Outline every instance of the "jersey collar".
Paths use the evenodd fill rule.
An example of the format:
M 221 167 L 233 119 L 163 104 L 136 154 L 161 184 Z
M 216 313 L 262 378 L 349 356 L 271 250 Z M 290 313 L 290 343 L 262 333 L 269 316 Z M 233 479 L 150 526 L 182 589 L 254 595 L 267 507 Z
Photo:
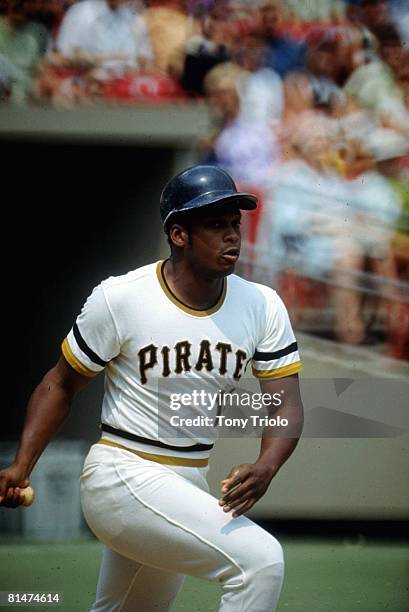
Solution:
M 176 295 L 171 290 L 165 279 L 164 272 L 164 266 L 167 260 L 162 260 L 157 263 L 156 272 L 158 281 L 163 291 L 169 300 L 175 304 L 181 310 L 191 315 L 198 317 L 207 317 L 213 315 L 222 307 L 226 296 L 227 288 L 227 279 L 224 277 L 222 291 L 216 303 L 212 307 L 205 309 L 195 309 L 188 306 L 178 299 Z

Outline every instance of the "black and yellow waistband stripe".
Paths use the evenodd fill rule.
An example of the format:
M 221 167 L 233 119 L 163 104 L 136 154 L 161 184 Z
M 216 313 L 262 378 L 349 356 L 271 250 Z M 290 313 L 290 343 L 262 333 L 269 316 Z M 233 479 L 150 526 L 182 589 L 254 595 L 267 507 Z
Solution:
M 132 449 L 102 437 L 97 443 L 127 451 L 147 460 L 166 465 L 170 465 L 188 467 L 206 467 L 209 461 L 208 458 L 184 458 L 153 454 L 137 450 Z
M 293 343 L 282 349 L 272 352 L 268 352 L 266 353 L 258 351 L 255 352 L 253 358 L 256 361 L 269 361 L 276 360 L 297 351 L 298 347 L 297 342 L 293 342 Z
M 73 327 L 73 333 L 76 341 L 79 347 L 82 351 L 91 361 L 100 366 L 105 367 L 108 363 L 100 358 L 87 344 L 83 338 L 76 323 L 75 323 Z
M 300 360 L 295 363 L 271 370 L 258 370 L 253 367 L 252 369 L 253 375 L 260 379 L 269 379 L 280 378 L 292 375 L 297 373 L 302 370 L 302 364 Z
M 159 440 L 154 440 L 131 433 L 127 431 L 115 428 L 105 423 L 101 423 L 101 430 L 134 442 L 151 445 L 157 447 L 166 449 L 172 451 L 190 452 L 211 450 L 215 444 L 206 444 L 198 443 L 188 446 L 180 446 L 170 445 Z
M 162 289 L 168 298 L 177 306 L 186 313 L 199 317 L 209 316 L 217 312 L 223 304 L 226 296 L 227 288 L 227 280 L 223 278 L 223 287 L 220 295 L 216 303 L 211 307 L 203 310 L 191 308 L 179 300 L 171 290 L 166 281 L 163 271 L 166 261 L 159 261 L 157 267 L 157 278 Z
M 72 368 L 80 374 L 87 377 L 95 377 L 98 373 L 91 370 L 82 364 L 73 353 L 66 337 L 63 342 L 61 347 L 63 355 L 66 360 Z

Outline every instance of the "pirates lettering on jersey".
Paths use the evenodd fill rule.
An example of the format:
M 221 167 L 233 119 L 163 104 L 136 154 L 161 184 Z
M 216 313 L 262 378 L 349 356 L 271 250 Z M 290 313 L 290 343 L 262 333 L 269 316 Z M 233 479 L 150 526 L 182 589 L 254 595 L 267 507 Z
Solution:
M 160 376 L 167 377 L 172 373 L 171 364 L 171 358 L 173 354 L 175 366 L 173 372 L 178 375 L 189 372 L 193 369 L 199 372 L 205 370 L 209 372 L 217 370 L 219 374 L 225 376 L 228 372 L 228 356 L 234 353 L 234 361 L 231 359 L 231 369 L 232 377 L 236 380 L 240 379 L 245 365 L 248 358 L 246 352 L 241 349 L 234 350 L 230 343 L 218 342 L 213 349 L 210 340 L 203 339 L 199 344 L 196 352 L 192 350 L 192 344 L 186 340 L 176 343 L 173 349 L 167 346 L 160 347 L 150 344 L 138 351 L 138 362 L 141 384 L 147 384 L 149 373 L 154 374 L 155 368 L 160 367 Z
M 219 372 L 220 374 L 225 375 L 227 371 L 227 354 L 232 352 L 232 348 L 230 344 L 221 342 L 219 342 L 216 346 L 216 350 L 220 352 L 221 356 L 220 357 L 220 363 Z
M 233 374 L 233 378 L 238 381 L 241 377 L 243 368 L 246 363 L 247 359 L 247 354 L 243 351 L 239 349 L 239 350 L 236 351 L 236 368 Z
M 213 370 L 213 362 L 210 348 L 212 344 L 207 340 L 202 340 L 200 344 L 200 350 L 197 362 L 194 368 L 198 371 L 202 371 L 204 366 L 209 373 Z
M 158 363 L 157 356 L 158 347 L 152 344 L 151 344 L 141 349 L 138 353 L 139 363 L 139 368 L 140 376 L 142 384 L 146 384 L 147 380 L 145 373 L 147 370 L 151 369 Z M 168 361 L 166 361 L 166 366 L 168 369 Z M 165 358 L 164 363 L 165 365 Z
M 176 364 L 175 373 L 180 374 L 183 372 L 188 372 L 192 369 L 189 360 L 190 355 L 191 357 L 191 344 L 187 341 L 182 341 L 175 345 L 176 360 Z

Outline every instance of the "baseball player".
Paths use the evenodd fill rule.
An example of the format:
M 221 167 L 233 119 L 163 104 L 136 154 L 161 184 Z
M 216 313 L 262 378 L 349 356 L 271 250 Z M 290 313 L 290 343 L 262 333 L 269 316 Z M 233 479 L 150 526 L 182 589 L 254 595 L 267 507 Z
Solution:
M 105 546 L 93 612 L 132 611 L 148 612 L 169 610 L 187 574 L 219 583 L 224 588 L 219 610 L 225 612 L 270 612 L 276 609 L 283 578 L 283 554 L 278 540 L 244 516 L 266 491 L 273 477 L 295 448 L 302 428 L 302 408 L 297 377 L 301 366 L 295 338 L 283 303 L 272 289 L 246 281 L 233 274 L 240 250 L 240 211 L 256 208 L 256 196 L 238 191 L 231 177 L 220 167 L 197 165 L 173 177 L 162 191 L 160 213 L 171 248 L 170 258 L 102 282 L 91 294 L 62 345 L 62 356 L 32 394 L 15 462 L 0 473 L 0 498 L 4 505 L 16 505 L 38 458 L 67 415 L 73 396 L 101 371 L 105 371 L 105 392 L 102 406 L 101 439 L 91 447 L 80 479 L 84 516 L 93 532 Z M 286 435 L 278 435 L 276 426 L 268 424 L 264 431 L 257 461 L 234 466 L 221 485 L 220 500 L 209 494 L 206 476 L 210 452 L 218 432 L 213 419 L 197 429 L 190 426 L 191 418 L 209 416 L 207 401 L 193 402 L 178 414 L 178 426 L 173 425 L 171 399 L 204 391 L 203 399 L 235 388 L 249 365 L 260 382 L 261 390 L 268 398 L 284 391 L 286 400 L 274 411 L 289 423 Z

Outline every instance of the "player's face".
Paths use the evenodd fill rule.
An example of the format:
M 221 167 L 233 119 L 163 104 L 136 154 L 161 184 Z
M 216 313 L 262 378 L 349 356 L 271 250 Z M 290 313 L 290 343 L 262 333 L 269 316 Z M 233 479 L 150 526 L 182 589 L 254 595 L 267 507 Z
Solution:
M 194 268 L 210 274 L 215 277 L 221 277 L 232 273 L 240 253 L 241 239 L 240 225 L 241 221 L 241 212 L 234 207 L 223 212 L 205 211 L 192 223 L 190 231 L 190 239 L 184 250 L 185 258 L 189 260 Z

